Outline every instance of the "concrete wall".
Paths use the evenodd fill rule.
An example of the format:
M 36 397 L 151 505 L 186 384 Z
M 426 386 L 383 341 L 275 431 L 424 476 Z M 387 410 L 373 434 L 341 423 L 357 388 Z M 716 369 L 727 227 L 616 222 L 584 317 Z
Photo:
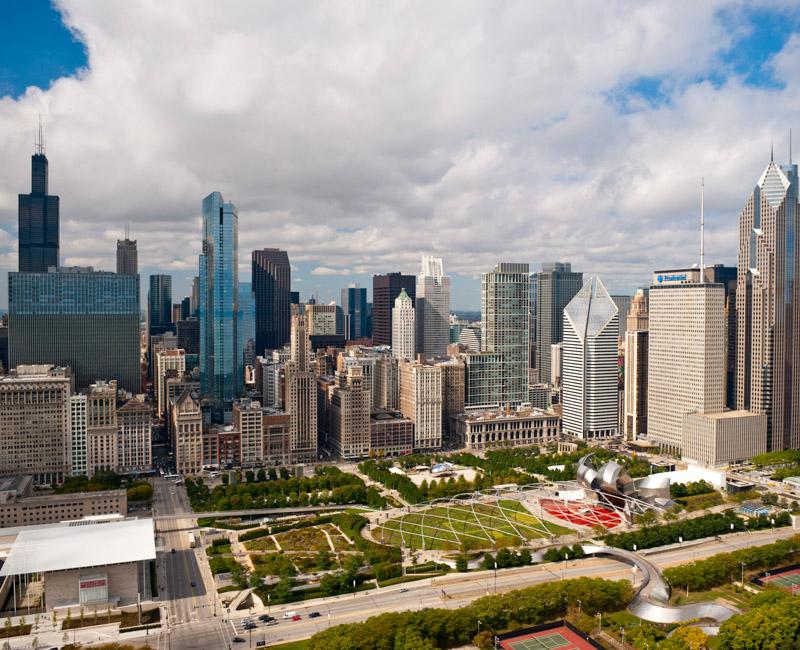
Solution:
M 143 564 L 137 562 L 81 569 L 52 572 L 44 574 L 46 608 L 61 607 L 73 605 L 79 608 L 79 581 L 81 577 L 86 577 L 103 573 L 107 574 L 109 603 L 123 605 L 136 603 L 138 594 L 141 588 Z M 149 594 L 142 593 L 142 599 L 149 599 Z M 93 603 L 87 607 L 93 608 Z

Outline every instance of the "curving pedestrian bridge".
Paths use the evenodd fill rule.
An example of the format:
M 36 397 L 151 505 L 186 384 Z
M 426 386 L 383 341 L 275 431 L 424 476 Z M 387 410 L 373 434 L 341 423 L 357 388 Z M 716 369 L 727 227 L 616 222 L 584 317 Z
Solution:
M 710 619 L 720 624 L 737 613 L 734 609 L 715 603 L 697 603 L 678 606 L 669 606 L 670 589 L 660 572 L 653 564 L 638 554 L 621 549 L 591 544 L 581 544 L 585 554 L 601 557 L 609 557 L 637 568 L 642 573 L 642 581 L 628 609 L 631 613 L 640 618 L 651 622 L 664 624 L 681 623 L 698 619 Z

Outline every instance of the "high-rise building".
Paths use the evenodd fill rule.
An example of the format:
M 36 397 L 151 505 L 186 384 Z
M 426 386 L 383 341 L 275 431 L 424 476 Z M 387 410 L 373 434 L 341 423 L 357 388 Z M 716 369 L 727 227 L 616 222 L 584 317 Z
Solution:
M 138 261 L 137 240 L 130 240 L 126 234 L 125 240 L 117 240 L 116 263 L 116 271 L 118 274 L 131 275 L 138 275 Z
M 307 323 L 307 316 L 304 314 L 293 314 L 291 322 L 290 343 L 290 361 L 296 365 L 296 370 L 302 372 L 307 372 L 311 369 L 312 354 Z
M 415 433 L 414 438 L 414 450 L 431 451 L 440 449 L 442 445 L 442 369 L 438 366 L 422 364 L 401 359 L 399 363 L 400 395 L 400 409 L 403 414 L 414 422 Z
M 31 474 L 37 484 L 56 484 L 61 482 L 69 475 L 71 426 L 69 369 L 53 367 L 49 365 L 18 365 L 11 373 L 0 378 L 0 475 Z
M 626 316 L 630 310 L 632 298 L 628 295 L 612 295 L 611 298 L 616 306 L 619 314 L 619 338 L 622 342 L 625 338 L 625 334 L 627 330 L 627 320 Z
M 199 276 L 194 276 L 192 284 L 192 288 L 190 297 L 190 316 L 194 317 L 198 317 L 199 313 L 200 287 Z
M 257 354 L 262 355 L 265 349 L 279 349 L 289 341 L 291 312 L 290 304 L 291 267 L 287 252 L 274 248 L 266 248 L 253 251 L 251 255 L 252 265 L 252 284 L 256 305 L 256 324 L 255 345 Z
M 656 272 L 649 293 L 649 331 L 647 427 L 648 438 L 671 453 L 681 453 L 683 417 L 688 413 L 718 413 L 723 411 L 725 387 L 724 356 L 724 289 L 722 285 L 688 280 L 683 274 L 673 276 Z
M 634 440 L 647 434 L 647 391 L 649 326 L 648 321 L 647 300 L 641 288 L 633 298 L 627 318 L 627 324 L 625 337 L 624 382 L 624 435 L 627 440 Z
M 312 354 L 305 313 L 301 314 L 293 314 L 290 336 L 291 342 L 291 360 L 285 364 L 285 409 L 289 416 L 290 449 L 294 462 L 314 462 L 317 458 L 318 439 L 317 434 L 317 388 L 315 376 L 311 371 Z
M 489 408 L 497 408 L 505 403 L 506 385 L 502 354 L 493 352 L 468 352 L 464 354 L 465 368 L 465 406 L 474 407 L 481 406 Z
M 415 360 L 415 327 L 416 317 L 412 299 L 406 293 L 402 288 L 395 301 L 392 313 L 392 336 L 391 345 L 393 354 L 397 359 Z
M 399 391 L 398 358 L 391 356 L 382 356 L 376 360 L 375 367 L 375 387 L 373 396 L 373 400 L 376 408 L 391 410 L 397 410 L 399 407 Z
M 502 262 L 497 264 L 492 272 L 482 274 L 481 285 L 482 338 L 481 343 L 481 351 L 502 354 L 503 374 L 505 383 L 502 402 L 509 404 L 519 404 L 527 401 L 528 393 L 528 373 L 530 348 L 529 317 L 529 268 L 527 264 Z
M 263 427 L 263 417 L 261 405 L 257 400 L 243 399 L 233 403 L 233 427 L 240 432 L 241 456 L 241 463 L 245 466 L 253 466 L 263 462 L 265 458 Z
M 70 396 L 70 475 L 73 476 L 87 475 L 86 422 L 86 408 L 87 402 L 85 394 L 75 394 Z
M 768 450 L 800 449 L 800 282 L 797 277 L 800 272 L 800 248 L 796 245 L 800 229 L 800 206 L 798 202 L 798 168 L 796 164 L 778 166 L 772 159 L 762 174 L 739 217 L 739 234 L 738 279 L 736 296 L 737 326 L 736 407 L 767 415 Z
M 19 272 L 46 273 L 50 267 L 59 267 L 59 196 L 48 194 L 49 173 L 48 168 L 48 160 L 45 154 L 41 126 L 40 122 L 39 131 L 39 139 L 36 146 L 36 151 L 31 158 L 31 194 L 19 194 L 18 199 L 18 226 L 19 248 L 18 252 Z
M 186 355 L 199 355 L 199 336 L 200 324 L 196 317 L 180 321 L 176 324 L 177 334 L 177 347 L 184 349 Z
M 237 325 L 239 338 L 239 343 L 238 347 L 239 353 L 242 357 L 242 367 L 249 366 L 253 366 L 255 358 L 256 303 L 254 294 L 251 283 L 239 283 L 239 290 L 238 321 Z
M 442 370 L 442 426 L 443 436 L 448 436 L 452 442 L 451 417 L 464 411 L 465 401 L 465 365 L 463 360 L 456 358 L 435 364 Z
M 116 471 L 119 463 L 119 451 L 117 411 L 116 407 L 117 387 L 116 381 L 108 381 L 98 380 L 90 386 L 87 392 L 87 475 L 90 477 L 98 471 Z
M 563 310 L 563 368 L 562 381 L 563 429 L 565 433 L 584 439 L 604 439 L 617 436 L 619 431 L 618 388 L 618 358 L 619 314 L 616 306 L 599 277 L 591 277 Z
M 134 396 L 117 409 L 118 437 L 118 464 L 115 471 L 125 473 L 145 472 L 152 469 L 152 408 L 150 404 Z
M 537 311 L 538 289 L 538 273 L 534 272 L 529 274 L 530 290 L 529 306 L 530 316 L 530 332 L 531 342 L 530 367 L 536 370 L 538 361 L 536 341 L 537 329 Z
M 148 313 L 149 333 L 150 337 L 169 331 L 174 331 L 174 325 L 172 317 L 172 276 L 162 274 L 150 275 L 149 282 L 148 305 Z
M 423 256 L 420 273 L 417 277 L 416 284 L 416 301 L 415 305 L 416 313 L 417 331 L 416 350 L 428 357 L 445 355 L 449 341 L 450 285 L 450 277 L 444 275 L 442 259 L 429 256 Z
M 309 336 L 318 337 L 329 337 L 337 335 L 337 308 L 335 304 L 305 304 L 306 323 Z
M 175 399 L 171 408 L 171 431 L 176 471 L 180 474 L 195 474 L 201 471 L 203 463 L 203 451 L 202 412 L 199 398 L 188 389 Z
M 345 459 L 359 458 L 368 456 L 370 451 L 370 415 L 372 402 L 371 395 L 364 378 L 361 366 L 352 365 L 347 368 L 346 373 L 337 373 L 337 383 L 331 390 L 331 404 L 330 411 L 331 423 L 329 440 L 331 448 L 338 457 Z
M 156 415 L 160 418 L 165 418 L 167 413 L 168 403 L 168 397 L 166 389 L 166 380 L 169 371 L 175 371 L 174 376 L 182 377 L 186 370 L 186 357 L 184 349 L 180 348 L 159 351 L 156 356 L 155 388 L 156 404 Z
M 199 259 L 200 294 L 199 309 L 200 331 L 200 356 L 201 388 L 203 395 L 209 399 L 214 419 L 220 419 L 222 414 L 243 388 L 242 356 L 239 351 L 238 322 L 238 213 L 235 205 L 225 201 L 219 192 L 213 192 L 203 199 L 203 249 Z
M 355 284 L 341 290 L 341 305 L 347 327 L 346 326 L 345 336 L 349 341 L 371 336 L 367 328 L 367 290 Z
M 579 272 L 572 272 L 570 263 L 555 262 L 542 265 L 542 269 L 537 275 L 537 283 L 538 287 L 536 313 L 537 331 L 536 335 L 537 351 L 537 365 L 540 381 L 552 384 L 551 365 L 551 346 L 561 342 L 563 337 L 563 310 L 583 285 L 583 274 Z
M 416 293 L 416 277 L 412 275 L 405 275 L 398 272 L 373 276 L 372 331 L 373 345 L 391 345 L 392 331 L 392 311 L 396 298 L 403 289 L 415 305 Z
M 59 268 L 47 273 L 9 273 L 9 354 L 11 367 L 23 364 L 54 364 L 71 367 L 76 390 L 84 389 L 99 377 L 117 380 L 120 387 L 138 393 L 141 387 L 139 335 L 139 304 L 137 277 L 77 268 Z

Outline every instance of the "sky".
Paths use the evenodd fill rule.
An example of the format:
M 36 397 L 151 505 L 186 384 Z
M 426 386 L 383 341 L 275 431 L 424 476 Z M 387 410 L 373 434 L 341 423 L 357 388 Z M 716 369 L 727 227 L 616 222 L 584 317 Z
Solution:
M 777 161 L 786 162 L 800 103 L 800 9 L 796 2 L 575 2 L 344 2 L 200 1 L 32 0 L 0 4 L 4 36 L 0 44 L 0 307 L 7 303 L 7 271 L 17 270 L 17 194 L 30 191 L 30 159 L 40 114 L 44 123 L 51 192 L 61 196 L 61 263 L 114 270 L 116 243 L 128 225 L 139 246 L 140 274 L 172 273 L 175 302 L 188 293 L 200 250 L 202 198 L 215 189 L 239 208 L 240 281 L 249 280 L 251 250 L 263 247 L 286 248 L 292 262 L 292 288 L 329 302 L 352 281 L 371 288 L 371 274 L 398 270 L 416 274 L 423 254 L 441 256 L 452 279 L 452 306 L 464 309 L 480 308 L 479 276 L 499 262 L 571 261 L 575 270 L 600 275 L 612 293 L 628 293 L 648 283 L 652 269 L 690 265 L 699 261 L 699 181 L 705 182 L 706 262 L 736 264 L 738 214 L 774 150 Z

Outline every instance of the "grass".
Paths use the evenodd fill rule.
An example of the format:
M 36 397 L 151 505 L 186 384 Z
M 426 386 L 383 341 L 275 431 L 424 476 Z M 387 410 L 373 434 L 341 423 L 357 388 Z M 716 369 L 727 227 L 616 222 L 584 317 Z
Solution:
M 276 551 L 277 549 L 274 542 L 270 536 L 264 536 L 256 539 L 244 542 L 244 547 L 249 551 Z
M 573 533 L 570 529 L 543 521 L 534 516 L 520 503 L 514 500 L 501 500 L 496 504 L 457 504 L 431 507 L 421 512 L 408 514 L 388 521 L 376 529 L 373 538 L 398 547 L 403 543 L 408 547 L 417 549 L 444 550 L 487 548 L 516 545 L 523 541 L 546 537 L 548 533 L 555 536 Z
M 431 573 L 414 575 L 414 574 L 395 577 L 378 583 L 378 587 L 385 587 L 393 585 L 422 580 L 437 577 L 446 574 L 440 571 Z
M 105 625 L 111 623 L 120 623 L 120 628 L 137 627 L 139 624 L 138 612 L 125 612 L 113 615 L 109 617 L 107 613 L 98 613 L 95 618 L 94 612 L 85 610 L 83 623 L 80 619 L 80 613 L 73 613 L 72 618 L 68 620 L 65 617 L 62 621 L 62 629 L 66 630 L 97 625 Z M 158 623 L 160 619 L 160 610 L 158 608 L 142 612 L 142 625 Z
M 290 551 L 313 551 L 330 550 L 327 540 L 323 532 L 316 528 L 310 527 L 292 530 L 276 534 L 275 537 L 283 550 Z
M 719 599 L 723 599 L 728 601 L 740 608 L 747 608 L 752 595 L 747 592 L 739 590 L 730 585 L 723 586 L 704 591 L 694 592 L 690 592 L 687 598 L 685 591 L 677 589 L 672 593 L 671 603 L 678 605 L 713 601 Z
M 335 550 L 337 551 L 346 551 L 354 549 L 347 541 L 339 529 L 334 524 L 325 524 L 319 527 L 324 530 L 329 534 Z
M 310 641 L 308 640 L 301 640 L 297 641 L 289 642 L 277 645 L 271 645 L 269 650 L 311 650 Z

